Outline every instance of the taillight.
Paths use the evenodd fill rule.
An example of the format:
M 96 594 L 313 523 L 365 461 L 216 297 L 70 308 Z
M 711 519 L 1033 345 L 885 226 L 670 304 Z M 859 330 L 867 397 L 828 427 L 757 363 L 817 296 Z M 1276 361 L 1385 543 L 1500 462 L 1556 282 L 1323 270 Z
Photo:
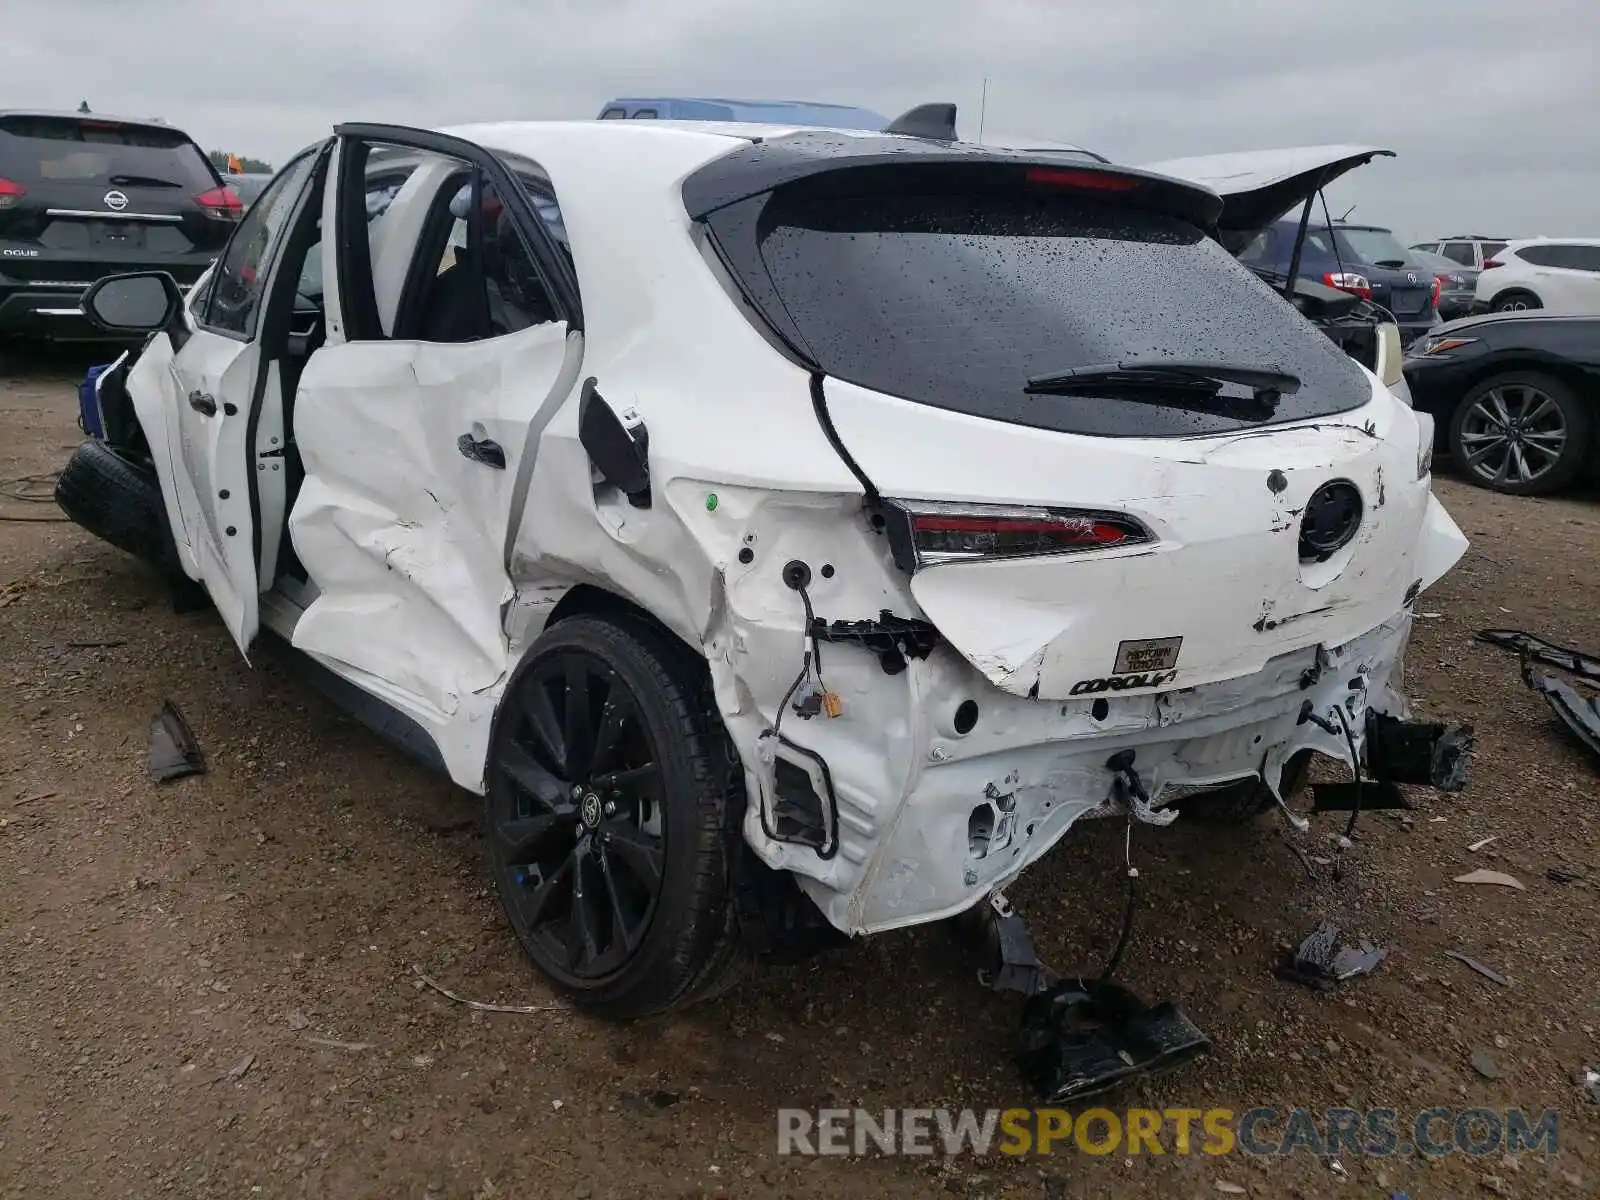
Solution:
M 1482 270 L 1487 270 L 1505 265 L 1502 262 L 1496 259 L 1489 259 L 1484 262 L 1482 266 Z
M 241 198 L 230 186 L 220 186 L 195 196 L 194 200 L 208 216 L 214 219 L 226 221 L 238 221 L 242 215 L 243 207 Z
M 1444 281 L 1447 276 L 1442 276 L 1436 275 L 1433 281 L 1430 302 L 1430 306 L 1436 309 L 1438 306 Z
M 11 208 L 27 193 L 27 189 L 21 185 L 8 179 L 0 178 L 0 210 Z
M 1133 190 L 1139 186 L 1139 180 L 1104 172 L 1042 167 L 1030 167 L 1024 172 L 1027 182 L 1054 186 L 1123 192 Z
M 1351 272 L 1324 273 L 1323 280 L 1325 285 L 1354 294 L 1365 300 L 1371 300 L 1372 290 L 1369 280 L 1364 276 Z
M 971 505 L 936 501 L 890 501 L 885 504 L 888 536 L 896 564 L 908 571 L 940 563 L 1044 556 L 1105 550 L 1154 541 L 1152 535 L 1141 523 L 1127 515 L 1093 510 L 1014 506 Z

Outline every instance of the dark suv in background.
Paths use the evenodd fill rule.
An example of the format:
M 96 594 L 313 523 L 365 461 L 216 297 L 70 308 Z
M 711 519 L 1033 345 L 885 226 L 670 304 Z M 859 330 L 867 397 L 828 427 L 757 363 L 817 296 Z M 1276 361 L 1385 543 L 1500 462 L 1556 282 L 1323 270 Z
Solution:
M 1359 295 L 1388 310 L 1394 317 L 1403 343 L 1408 345 L 1438 322 L 1435 272 L 1416 260 L 1389 230 L 1378 226 L 1312 222 L 1308 227 L 1298 275 Z M 1298 219 L 1284 219 L 1276 221 L 1241 252 L 1240 259 L 1252 268 L 1277 273 L 1286 273 L 1299 229 Z
M 161 123 L 84 114 L 0 110 L 0 337 L 17 335 L 62 340 L 103 338 L 78 311 L 82 291 L 104 275 L 144 270 L 166 270 L 182 285 L 192 284 L 221 250 L 243 211 L 239 196 L 223 182 L 199 146 L 183 131 Z

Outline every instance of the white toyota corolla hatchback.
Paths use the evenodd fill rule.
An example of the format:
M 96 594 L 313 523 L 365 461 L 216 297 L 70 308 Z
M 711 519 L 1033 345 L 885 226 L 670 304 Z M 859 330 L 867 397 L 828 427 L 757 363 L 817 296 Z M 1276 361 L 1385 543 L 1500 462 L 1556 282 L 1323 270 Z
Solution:
M 78 450 L 59 482 L 61 504 L 88 528 L 204 587 L 242 651 L 270 632 L 342 681 L 352 708 L 484 799 L 493 875 L 513 927 L 534 962 L 580 1004 L 609 1016 L 641 1016 L 711 993 L 751 947 L 780 953 L 797 929 L 858 936 L 953 916 L 992 896 L 1089 814 L 1148 822 L 1269 807 L 1294 790 L 1315 752 L 1361 767 L 1368 778 L 1446 785 L 1437 730 L 1406 723 L 1399 673 L 1416 598 L 1460 557 L 1466 541 L 1431 493 L 1429 425 L 1216 243 L 1217 194 L 1192 183 L 1110 164 L 894 133 L 660 122 L 502 123 L 443 131 L 346 125 L 287 164 L 252 206 L 211 272 L 185 297 L 163 275 L 114 276 L 91 289 L 84 308 L 106 328 L 150 337 L 97 379 L 102 436 Z

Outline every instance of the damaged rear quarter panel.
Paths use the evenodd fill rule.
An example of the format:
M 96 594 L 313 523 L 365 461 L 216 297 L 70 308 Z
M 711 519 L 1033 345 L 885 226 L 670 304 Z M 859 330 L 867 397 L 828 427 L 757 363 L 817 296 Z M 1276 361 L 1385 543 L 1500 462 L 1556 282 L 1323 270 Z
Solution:
M 1016 695 L 1066 699 L 1078 684 L 1112 678 L 1119 645 L 1130 640 L 1183 638 L 1174 685 L 1184 687 L 1250 674 L 1283 651 L 1306 645 L 1343 643 L 1401 612 L 1414 582 L 1436 578 L 1464 544 L 1423 480 L 1416 480 L 1416 419 L 1373 379 L 1373 403 L 1340 419 L 1204 438 L 1158 440 L 1075 437 L 968 417 L 829 382 L 833 413 L 846 445 L 886 495 L 1117 510 L 1137 516 L 1154 534 L 1155 543 L 1090 555 L 934 565 L 915 574 L 912 591 L 928 618 L 995 686 Z M 1333 479 L 1350 479 L 1362 494 L 1364 510 L 1357 536 L 1325 563 L 1299 561 L 1299 519 L 1313 491 Z M 918 455 L 893 454 L 897 428 L 914 422 L 920 430 Z

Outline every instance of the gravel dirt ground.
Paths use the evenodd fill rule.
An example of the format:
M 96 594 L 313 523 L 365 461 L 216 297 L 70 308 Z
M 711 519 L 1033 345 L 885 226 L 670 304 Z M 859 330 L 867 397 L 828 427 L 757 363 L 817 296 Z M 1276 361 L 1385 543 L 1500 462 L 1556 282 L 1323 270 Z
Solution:
M 1559 1110 L 1559 1152 L 1551 1157 L 1348 1158 L 1061 1153 L 1045 1158 L 780 1158 L 775 1151 L 778 1106 L 1012 1106 L 1031 1102 L 1008 1061 L 1017 1005 L 979 990 L 935 929 L 885 937 L 800 967 L 762 972 L 717 1001 L 668 1020 L 614 1027 L 563 1011 L 519 953 L 488 888 L 473 798 L 430 776 L 342 715 L 273 657 L 246 665 L 213 613 L 175 614 L 151 572 L 57 517 L 54 506 L 0 497 L 0 977 L 0 1197 L 389 1197 L 610 1196 L 1323 1197 L 1600 1196 L 1600 1108 L 1581 1098 L 1573 1072 L 1600 1059 L 1600 774 L 1519 679 L 1514 657 L 1472 640 L 1482 626 L 1524 627 L 1558 642 L 1600 651 L 1600 505 L 1593 496 L 1542 501 L 1500 498 L 1441 477 L 1436 487 L 1474 543 L 1463 563 L 1420 602 L 1407 682 L 1423 713 L 1472 722 L 1482 738 L 1473 784 L 1459 797 L 1418 794 L 1416 812 L 1365 816 L 1341 883 L 1324 866 L 1340 817 L 1322 815 L 1298 842 L 1317 877 L 1289 850 L 1275 816 L 1243 829 L 1140 829 L 1134 852 L 1144 880 L 1139 925 L 1119 977 L 1151 998 L 1175 998 L 1216 1043 L 1206 1058 L 1111 1097 L 1112 1107 L 1172 1108 L 1511 1106 Z M 1100 963 L 1116 931 L 1121 827 L 1086 824 L 1012 891 L 1046 957 L 1063 965 Z M 77 440 L 73 385 L 93 356 L 0 353 L 0 480 L 54 471 Z M 1272 961 L 1324 916 L 1393 948 L 1379 970 L 1330 997 L 1274 979 Z M 158 786 L 144 772 L 149 720 L 167 697 L 182 706 L 209 758 L 208 774 Z M 419 984 L 414 967 L 463 996 L 553 1007 L 529 1016 L 475 1012 Z M 1452 883 L 1476 866 L 1513 873 L 1527 890 Z M 1456 949 L 1510 977 L 1501 987 L 1446 956 Z M 1497 1079 L 1474 1070 L 1473 1054 L 1492 1057 Z M 1559 884 L 1551 868 L 1588 876 Z

